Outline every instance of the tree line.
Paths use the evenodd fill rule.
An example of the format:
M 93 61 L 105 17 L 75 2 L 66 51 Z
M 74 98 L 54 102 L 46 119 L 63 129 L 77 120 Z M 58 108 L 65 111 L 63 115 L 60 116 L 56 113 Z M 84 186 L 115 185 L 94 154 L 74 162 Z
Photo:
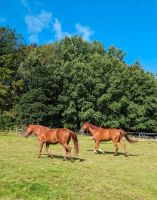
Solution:
M 0 27 L 0 129 L 6 129 L 16 125 L 20 126 L 26 124 L 40 124 L 52 127 L 67 127 L 73 129 L 78 130 L 83 122 L 88 121 L 99 126 L 110 127 L 123 128 L 128 131 L 157 131 L 157 81 L 154 74 L 145 71 L 138 61 L 131 65 L 127 64 L 124 59 L 126 54 L 121 50 L 113 46 L 109 47 L 108 52 L 101 43 L 97 41 L 89 42 L 85 41 L 79 36 L 66 37 L 60 41 L 56 41 L 51 44 L 38 45 L 34 44 L 29 45 L 25 44 L 23 37 L 8 27 Z

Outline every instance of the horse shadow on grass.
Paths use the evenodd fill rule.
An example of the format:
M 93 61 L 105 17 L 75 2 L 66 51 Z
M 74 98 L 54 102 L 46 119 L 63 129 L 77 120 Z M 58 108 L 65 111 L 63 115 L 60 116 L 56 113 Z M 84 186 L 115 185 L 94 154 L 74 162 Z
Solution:
M 101 154 L 105 155 L 109 154 L 110 156 L 110 154 L 114 155 L 114 152 L 112 151 L 108 151 L 100 152 L 100 151 L 94 154 Z M 125 156 L 125 153 L 122 152 L 118 152 L 116 156 Z M 129 152 L 129 157 L 139 156 L 141 155 L 135 154 L 130 154 Z M 91 150 L 86 150 L 89 151 L 94 152 L 92 151 L 94 150 L 89 149 Z
M 53 156 L 45 154 L 42 154 L 43 157 L 41 158 L 43 159 L 47 158 L 56 159 L 54 158 L 64 160 L 64 156 L 60 155 L 54 155 L 53 153 Z M 83 162 L 86 160 L 78 157 L 75 157 L 71 156 L 71 157 L 74 163 L 76 161 Z M 71 160 L 67 158 L 66 161 L 71 161 Z M 35 154 L 38 155 L 40 154 Z

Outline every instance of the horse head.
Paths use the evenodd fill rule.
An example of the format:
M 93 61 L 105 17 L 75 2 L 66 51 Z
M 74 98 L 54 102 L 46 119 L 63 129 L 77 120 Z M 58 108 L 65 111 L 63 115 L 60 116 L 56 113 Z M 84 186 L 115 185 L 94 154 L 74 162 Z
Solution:
M 23 136 L 27 138 L 33 131 L 33 130 L 29 124 L 26 128 L 26 130 L 23 135 L 25 135 Z
M 90 123 L 89 122 L 85 122 L 82 126 L 80 130 L 80 132 L 84 134 L 84 131 L 88 130 L 89 126 L 90 128 Z

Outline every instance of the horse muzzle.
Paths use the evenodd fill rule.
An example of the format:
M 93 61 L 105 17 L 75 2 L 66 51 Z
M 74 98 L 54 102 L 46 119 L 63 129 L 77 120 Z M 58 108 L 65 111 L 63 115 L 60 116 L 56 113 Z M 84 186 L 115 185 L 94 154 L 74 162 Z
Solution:
M 85 130 L 84 128 L 81 128 L 80 131 L 83 135 Z
M 28 134 L 26 133 L 25 133 L 22 135 L 26 138 L 28 138 Z

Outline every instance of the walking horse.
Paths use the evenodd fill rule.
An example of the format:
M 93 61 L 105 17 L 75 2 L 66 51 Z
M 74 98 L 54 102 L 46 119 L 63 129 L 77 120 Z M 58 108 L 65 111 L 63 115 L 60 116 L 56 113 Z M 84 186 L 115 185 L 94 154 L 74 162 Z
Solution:
M 71 139 L 72 138 L 74 145 L 75 152 L 76 156 L 78 155 L 79 151 L 78 141 L 76 133 L 70 130 L 65 128 L 61 128 L 51 129 L 47 127 L 39 125 L 28 125 L 24 134 L 24 135 L 26 138 L 34 132 L 38 139 L 40 144 L 39 157 L 40 158 L 41 158 L 42 150 L 44 144 L 46 144 L 46 152 L 48 156 L 52 156 L 53 158 L 53 155 L 49 153 L 48 149 L 50 144 L 55 144 L 60 143 L 65 149 L 65 153 L 64 160 L 66 160 L 66 158 L 70 158 L 71 160 L 71 149 L 69 145 L 69 143 Z
M 99 145 L 101 141 L 108 141 L 112 140 L 113 143 L 115 147 L 115 150 L 114 155 L 116 156 L 118 152 L 118 143 L 120 143 L 121 144 L 125 154 L 125 156 L 129 156 L 129 155 L 126 149 L 126 145 L 124 143 L 122 139 L 122 137 L 125 137 L 128 142 L 133 143 L 137 142 L 137 140 L 130 138 L 127 134 L 123 129 L 111 128 L 104 128 L 98 127 L 90 123 L 86 122 L 87 123 L 84 123 L 80 130 L 80 132 L 84 133 L 85 130 L 89 130 L 93 136 L 93 138 L 95 141 L 95 146 L 94 153 L 100 152 L 104 153 L 103 152 L 100 148 L 99 150 Z

